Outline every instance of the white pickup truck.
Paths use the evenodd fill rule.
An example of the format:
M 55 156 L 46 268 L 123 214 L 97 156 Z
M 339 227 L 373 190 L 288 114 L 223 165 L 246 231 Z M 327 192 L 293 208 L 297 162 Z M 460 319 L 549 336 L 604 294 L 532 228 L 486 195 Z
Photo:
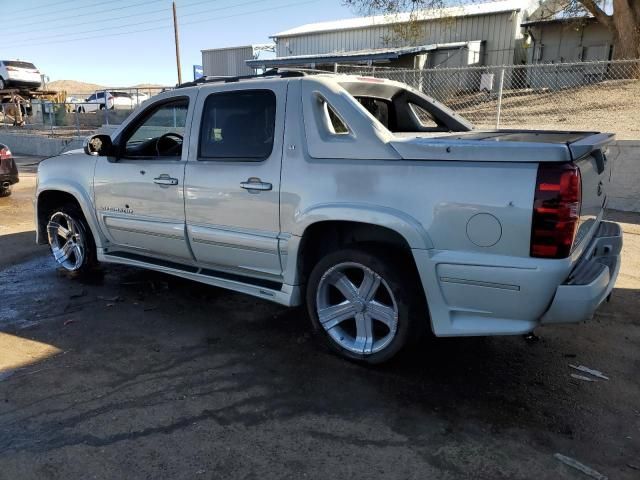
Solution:
M 588 132 L 527 131 L 480 131 L 443 105 L 405 84 L 380 79 L 328 74 L 310 76 L 298 71 L 276 71 L 254 78 L 205 79 L 160 94 L 136 110 L 111 136 L 97 135 L 87 140 L 84 148 L 40 163 L 36 199 L 37 242 L 49 244 L 57 262 L 68 271 L 83 272 L 103 261 L 147 268 L 244 293 L 290 306 L 306 303 L 313 327 L 334 351 L 348 358 L 373 363 L 384 362 L 429 329 L 437 336 L 526 334 L 541 325 L 588 320 L 612 290 L 619 270 L 622 235 L 619 225 L 602 220 L 612 169 L 606 150 L 614 135 Z

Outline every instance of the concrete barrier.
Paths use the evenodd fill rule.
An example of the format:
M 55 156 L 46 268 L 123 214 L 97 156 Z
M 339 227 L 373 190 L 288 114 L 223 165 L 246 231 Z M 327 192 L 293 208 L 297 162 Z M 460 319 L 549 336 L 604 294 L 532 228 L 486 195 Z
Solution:
M 619 210 L 640 212 L 640 141 L 636 140 L 619 140 L 610 147 L 609 158 L 614 159 L 614 168 L 612 176 L 612 184 L 609 194 L 608 207 Z
M 45 157 L 57 155 L 65 151 L 77 148 L 82 148 L 84 137 L 68 137 L 64 138 L 48 137 L 36 134 L 10 133 L 0 132 L 0 143 L 6 144 L 15 154 Z
M 608 207 L 619 210 L 640 212 L 640 140 L 619 140 L 610 147 L 609 157 L 614 160 L 614 169 L 609 197 Z M 0 142 L 9 146 L 11 150 L 17 154 L 41 156 L 42 157 L 53 156 L 72 149 L 82 148 L 84 137 L 60 138 L 53 138 L 35 134 L 11 133 L 0 132 Z M 104 125 L 97 132 L 109 134 L 114 132 L 117 127 Z

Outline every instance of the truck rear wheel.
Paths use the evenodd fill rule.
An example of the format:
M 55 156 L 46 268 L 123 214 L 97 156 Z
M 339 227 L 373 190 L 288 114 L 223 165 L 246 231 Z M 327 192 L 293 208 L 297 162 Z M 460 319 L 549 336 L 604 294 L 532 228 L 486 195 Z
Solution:
M 4 187 L 0 186 L 0 198 L 3 197 L 7 197 L 11 195 L 11 186 L 7 187 Z
M 73 204 L 68 204 L 53 210 L 50 214 L 46 229 L 48 241 L 54 258 L 61 268 L 71 273 L 81 275 L 89 272 L 97 267 L 96 252 L 96 246 L 89 227 L 79 207 Z
M 420 336 L 427 321 L 427 308 L 420 309 L 422 296 L 419 292 L 419 281 L 416 277 L 413 266 L 398 261 L 398 256 L 392 256 L 376 249 L 347 248 L 328 254 L 317 263 L 310 275 L 306 296 L 307 306 L 314 330 L 332 350 L 349 359 L 374 364 L 385 362 L 394 356 L 409 343 Z

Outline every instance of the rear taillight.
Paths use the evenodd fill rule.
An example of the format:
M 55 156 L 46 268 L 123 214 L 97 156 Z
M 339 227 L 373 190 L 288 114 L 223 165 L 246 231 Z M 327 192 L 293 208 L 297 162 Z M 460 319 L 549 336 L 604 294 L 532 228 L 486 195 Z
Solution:
M 533 210 L 531 241 L 530 253 L 532 257 L 555 258 L 565 258 L 570 255 L 579 221 L 581 204 L 581 178 L 579 168 L 572 164 L 541 163 L 538 168 Z
M 4 147 L 0 149 L 0 160 L 3 160 L 12 158 L 12 154 L 10 150 L 8 148 Z

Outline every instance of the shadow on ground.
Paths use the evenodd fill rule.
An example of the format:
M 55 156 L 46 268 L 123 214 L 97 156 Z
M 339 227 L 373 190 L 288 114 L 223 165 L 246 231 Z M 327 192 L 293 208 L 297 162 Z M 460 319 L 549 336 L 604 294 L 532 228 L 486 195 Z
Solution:
M 98 468 L 98 478 L 149 477 L 162 478 L 298 477 L 413 478 L 579 478 L 551 456 L 557 451 L 574 457 L 616 478 L 638 478 L 629 466 L 640 449 L 640 391 L 637 384 L 640 338 L 639 321 L 631 314 L 640 307 L 638 290 L 616 290 L 613 303 L 605 306 L 590 324 L 541 329 L 539 342 L 528 343 L 519 337 L 422 340 L 415 349 L 383 367 L 369 368 L 346 362 L 324 351 L 312 338 L 302 309 L 286 309 L 256 299 L 156 273 L 110 265 L 88 282 L 64 278 L 45 256 L 0 272 L 0 284 L 7 285 L 0 310 L 3 334 L 54 346 L 64 353 L 5 374 L 0 384 L 0 478 L 66 478 L 84 476 Z M 583 364 L 606 371 L 611 381 L 587 382 L 571 378 L 568 363 Z

